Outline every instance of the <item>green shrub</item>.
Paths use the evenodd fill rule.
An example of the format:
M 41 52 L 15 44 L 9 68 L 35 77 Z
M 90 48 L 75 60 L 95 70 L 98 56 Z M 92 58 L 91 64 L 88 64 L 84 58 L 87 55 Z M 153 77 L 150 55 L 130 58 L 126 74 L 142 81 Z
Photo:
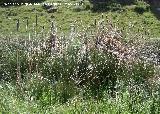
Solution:
M 10 43 L 8 44 L 3 44 L 4 47 L 1 53 L 2 58 L 1 63 L 2 61 L 2 66 L 0 70 L 1 75 L 0 80 L 11 81 L 16 81 L 18 73 L 18 71 L 23 78 L 25 76 L 23 75 L 27 72 L 28 66 L 27 59 L 26 55 L 27 56 L 22 46 L 15 44 L 17 43 Z
M 146 12 L 150 10 L 150 6 L 146 3 L 142 2 L 137 2 L 137 4 L 134 10 L 136 10 L 134 11 L 140 14 L 144 14 L 142 13 Z
M 154 69 L 154 65 L 145 63 L 143 61 L 139 62 L 138 62 L 134 64 L 133 65 L 131 73 L 132 71 L 132 75 L 131 75 L 134 80 L 137 84 L 142 84 L 148 81 L 147 80 L 147 79 L 152 78 L 154 75 L 155 74 Z
M 93 10 L 96 11 L 100 11 L 113 10 L 114 11 L 121 10 L 121 5 L 126 5 L 135 4 L 135 0 L 89 0 L 92 5 L 93 3 Z
M 35 37 L 30 41 L 25 39 L 19 38 L 19 40 L 13 38 L 9 39 L 3 39 L 0 46 L 2 50 L 0 51 L 1 63 L 1 67 L 0 71 L 1 75 L 0 79 L 5 81 L 14 83 L 18 80 L 20 84 L 20 86 L 22 82 L 22 90 L 28 91 L 30 96 L 39 101 L 45 105 L 49 105 L 51 96 L 53 105 L 57 101 L 62 103 L 66 102 L 71 98 L 78 94 L 79 94 L 79 89 L 85 90 L 84 94 L 87 94 L 92 97 L 97 98 L 102 98 L 104 91 L 109 91 L 112 97 L 116 95 L 117 87 L 120 84 L 116 81 L 122 81 L 126 86 L 130 84 L 135 85 L 145 85 L 148 79 L 153 77 L 155 72 L 154 65 L 143 61 L 135 61 L 139 58 L 132 58 L 134 59 L 129 65 L 128 62 L 130 60 L 120 60 L 117 56 L 112 53 L 107 51 L 107 48 L 103 49 L 99 48 L 97 49 L 95 45 L 99 45 L 95 41 L 96 38 L 90 38 L 90 32 L 82 32 L 86 35 L 85 38 L 77 36 L 68 36 L 64 39 L 59 41 L 58 47 L 50 48 L 49 45 L 48 39 L 38 39 L 39 36 Z M 84 48 L 89 41 L 90 48 Z M 97 36 L 101 34 L 91 33 Z M 22 79 L 17 80 L 18 76 Z M 45 43 L 45 46 L 41 45 Z M 107 43 L 103 45 L 108 45 Z

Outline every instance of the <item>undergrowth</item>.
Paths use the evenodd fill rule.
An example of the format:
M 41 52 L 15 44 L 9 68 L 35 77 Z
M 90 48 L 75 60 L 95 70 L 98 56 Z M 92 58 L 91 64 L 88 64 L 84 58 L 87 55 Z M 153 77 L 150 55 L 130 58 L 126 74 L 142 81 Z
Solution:
M 154 62 L 149 62 L 144 58 L 140 58 L 141 54 L 142 54 L 138 47 L 144 47 L 145 43 L 145 39 L 141 39 L 144 44 L 139 45 L 140 39 L 133 39 L 131 40 L 121 38 L 121 33 L 111 25 L 101 24 L 96 26 L 94 30 L 85 27 L 83 31 L 77 30 L 75 26 L 72 26 L 70 34 L 68 35 L 61 34 L 57 36 L 57 28 L 53 25 L 50 34 L 46 35 L 39 34 L 35 34 L 35 36 L 24 39 L 18 36 L 9 38 L 1 38 L 0 53 L 1 60 L 0 73 L 0 78 L 1 82 L 0 87 L 0 111 L 3 113 L 68 113 L 114 113 L 112 114 L 121 113 L 139 113 L 156 114 L 160 113 L 160 101 L 159 96 L 160 88 L 158 80 L 156 69 Z M 124 42 L 131 42 L 127 44 Z M 109 42 L 110 39 L 113 43 Z M 120 44 L 117 46 L 117 42 Z M 135 46 L 137 42 L 138 46 Z

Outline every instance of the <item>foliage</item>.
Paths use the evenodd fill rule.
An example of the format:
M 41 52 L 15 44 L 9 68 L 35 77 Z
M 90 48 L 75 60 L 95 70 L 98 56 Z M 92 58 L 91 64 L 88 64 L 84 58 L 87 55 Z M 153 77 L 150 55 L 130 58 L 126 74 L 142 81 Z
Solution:
M 136 55 L 134 56 L 131 54 L 131 59 L 127 58 L 120 58 L 112 52 L 107 49 L 112 46 L 109 45 L 102 46 L 98 48 L 98 43 L 101 43 L 102 41 L 97 43 L 98 38 L 108 37 L 108 35 L 114 33 L 120 34 L 117 26 L 114 25 L 114 20 L 121 17 L 118 17 L 118 14 L 107 13 L 109 17 L 111 15 L 111 20 L 113 20 L 113 23 L 110 22 L 110 20 L 107 20 L 107 23 L 104 23 L 104 20 L 106 21 L 102 15 L 102 19 L 94 25 L 92 25 L 93 27 L 87 27 L 80 29 L 79 25 L 83 23 L 72 23 L 70 32 L 69 34 L 64 34 L 63 31 L 54 32 L 58 29 L 55 25 L 52 26 L 52 34 L 55 34 L 56 37 L 53 37 L 55 35 L 46 34 L 43 31 L 39 33 L 28 31 L 29 36 L 21 36 L 20 32 L 18 35 L 11 34 L 10 36 L 1 36 L 0 40 L 0 113 L 112 113 L 112 114 L 117 114 L 117 113 L 147 113 L 160 114 L 160 86 L 159 77 L 157 79 L 156 74 L 159 75 L 157 71 L 158 70 L 153 61 L 146 61 L 146 56 L 142 60 L 143 50 L 143 47 L 147 55 L 151 55 L 155 50 L 154 48 L 145 48 L 145 41 L 141 36 L 146 38 L 146 34 L 135 35 L 135 33 L 130 32 L 130 29 L 137 29 L 137 28 L 126 29 L 127 34 L 122 34 L 123 38 L 118 41 L 121 41 L 121 44 L 124 44 L 128 50 L 132 49 L 136 51 Z M 74 16 L 78 13 L 81 14 L 87 11 L 84 10 L 81 12 L 72 13 L 70 14 L 69 10 L 66 15 Z M 156 48 L 159 49 L 159 42 L 156 41 L 154 44 L 151 43 L 148 45 L 151 47 L 158 45 Z M 144 18 L 149 18 L 152 15 L 144 13 L 144 16 L 143 20 L 145 21 L 145 24 L 151 21 L 146 21 L 144 20 Z M 136 15 L 129 11 L 123 15 Z M 132 25 L 130 22 L 129 27 L 133 26 L 136 22 Z M 9 9 L 14 12 L 15 9 Z M 57 14 L 60 18 L 62 15 Z M 62 21 L 69 21 L 67 19 Z M 119 23 L 123 25 L 126 23 Z M 53 42 L 55 47 L 50 47 L 53 46 Z M 121 51 L 121 47 L 118 49 Z M 125 52 L 129 52 L 126 49 Z M 39 11 L 41 8 L 38 7 Z M 122 56 L 124 53 L 121 53 Z M 112 25 L 112 29 L 110 25 Z M 141 28 L 139 27 L 141 32 Z M 87 19 L 90 20 L 90 18 Z M 55 40 L 52 39 L 55 38 Z
M 144 96 L 143 89 L 138 90 L 137 88 L 134 93 L 131 94 L 130 92 L 126 90 L 125 92 L 119 91 L 116 98 L 114 99 L 109 96 L 105 93 L 103 93 L 104 97 L 100 100 L 98 101 L 94 99 L 83 99 L 81 95 L 77 96 L 76 96 L 68 101 L 67 103 L 61 104 L 58 103 L 54 104 L 47 105 L 47 107 L 43 107 L 43 104 L 40 103 L 35 100 L 31 100 L 27 99 L 23 100 L 19 97 L 16 95 L 20 93 L 16 91 L 16 87 L 10 84 L 3 84 L 3 86 L 1 82 L 0 91 L 0 112 L 3 113 L 53 113 L 57 114 L 62 113 L 60 114 L 73 113 L 110 113 L 114 114 L 121 113 L 144 113 L 151 114 L 149 113 L 155 114 L 159 114 L 160 110 L 160 106 L 159 91 L 158 91 L 154 93 L 150 96 Z M 45 96 L 49 98 L 50 100 L 50 96 Z
M 104 0 L 89 0 L 93 5 L 93 10 L 96 11 L 100 11 L 113 10 L 114 11 L 121 10 L 121 6 L 126 5 L 135 4 L 135 0 L 106 0 L 108 1 Z
M 154 65 L 146 62 L 142 60 L 137 61 L 138 57 L 134 59 L 134 62 L 129 63 L 126 61 L 122 61 L 115 55 L 111 53 L 106 50 L 97 49 L 95 46 L 95 38 L 91 38 L 90 30 L 81 32 L 79 33 L 86 35 L 82 36 L 78 36 L 79 32 L 71 29 L 71 33 L 67 36 L 60 35 L 60 37 L 55 37 L 58 42 L 53 49 L 50 46 L 52 40 L 44 39 L 47 37 L 39 37 L 42 39 L 38 39 L 39 35 L 36 35 L 31 39 L 26 40 L 18 37 L 18 39 L 10 38 L 12 39 L 1 39 L 1 46 L 2 49 L 1 54 L 1 67 L 0 71 L 1 75 L 1 80 L 13 83 L 17 82 L 20 87 L 20 91 L 27 92 L 29 93 L 22 95 L 25 99 L 25 95 L 28 95 L 28 98 L 40 101 L 44 106 L 56 103 L 56 102 L 63 103 L 67 102 L 71 98 L 80 93 L 80 89 L 85 90 L 84 94 L 89 94 L 84 96 L 89 96 L 94 98 L 99 99 L 103 97 L 103 92 L 107 90 L 113 98 L 117 89 L 117 80 L 121 81 L 127 85 L 132 80 L 132 85 L 145 85 L 149 78 L 154 77 L 155 72 Z M 48 95 L 53 97 L 52 99 L 48 99 Z M 90 48 L 86 48 L 87 45 L 92 45 Z M 98 25 L 98 31 L 102 25 Z M 95 36 L 100 35 L 95 32 L 94 34 Z M 91 42 L 88 44 L 86 42 Z
M 140 14 L 144 14 L 142 13 L 146 12 L 150 10 L 150 6 L 146 3 L 142 2 L 137 2 L 137 6 L 135 7 L 135 11 Z

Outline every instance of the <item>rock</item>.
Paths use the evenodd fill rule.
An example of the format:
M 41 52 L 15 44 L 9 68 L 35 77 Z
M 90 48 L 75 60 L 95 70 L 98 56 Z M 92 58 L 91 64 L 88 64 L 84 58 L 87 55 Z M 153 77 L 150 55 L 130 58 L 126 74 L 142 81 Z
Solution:
M 49 9 L 53 7 L 53 5 L 44 4 L 41 6 L 45 9 Z
M 84 4 L 84 0 L 81 0 L 78 2 L 80 6 Z
M 47 10 L 48 13 L 53 13 L 57 11 L 57 7 L 53 6 L 55 5 L 44 4 L 42 5 L 43 9 Z
M 157 11 L 160 12 L 160 8 L 157 8 Z
M 53 7 L 47 10 L 48 13 L 53 13 L 57 11 L 57 8 Z

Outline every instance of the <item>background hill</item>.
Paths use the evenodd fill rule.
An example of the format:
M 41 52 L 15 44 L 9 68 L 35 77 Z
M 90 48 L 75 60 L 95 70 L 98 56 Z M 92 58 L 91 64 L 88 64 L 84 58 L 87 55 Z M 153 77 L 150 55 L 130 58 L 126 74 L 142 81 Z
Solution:
M 0 9 L 0 16 L 1 14 L 0 23 L 0 30 L 1 34 L 9 34 L 10 32 L 15 33 L 16 33 L 16 25 L 18 18 L 20 22 L 20 28 L 19 33 L 24 34 L 26 33 L 26 26 L 27 24 L 28 25 L 28 31 L 32 32 L 33 28 L 33 26 L 36 22 L 36 14 L 38 17 L 38 22 L 37 31 L 41 31 L 42 28 L 45 28 L 45 31 L 48 31 L 50 27 L 51 23 L 51 21 L 55 21 L 56 22 L 58 27 L 61 27 L 62 30 L 65 31 L 69 30 L 70 26 L 70 24 L 74 22 L 75 21 L 79 23 L 79 26 L 81 21 L 85 25 L 93 27 L 92 26 L 96 18 L 98 21 L 102 14 L 103 13 L 105 20 L 109 19 L 119 27 L 119 28 L 129 30 L 131 24 L 135 27 L 131 27 L 131 31 L 137 33 L 135 32 L 141 31 L 143 34 L 146 30 L 151 36 L 152 37 L 159 37 L 160 35 L 160 30 L 158 29 L 160 25 L 158 18 L 158 14 L 153 7 L 155 8 L 153 4 L 152 6 L 152 1 L 151 3 L 138 1 L 131 4 L 127 2 L 125 5 L 120 2 L 118 2 L 115 0 L 111 1 L 104 5 L 103 3 L 100 7 L 89 3 L 90 2 L 86 0 L 83 2 L 82 0 L 83 4 L 79 4 L 81 1 L 71 0 L 64 1 L 60 0 L 48 0 L 43 2 L 54 2 L 61 3 L 61 5 L 57 6 L 55 6 L 57 10 L 55 11 L 51 11 L 51 12 L 46 9 L 42 7 L 42 4 L 37 6 L 36 5 L 24 6 L 26 5 L 16 6 L 17 5 L 11 6 L 5 6 L 7 7 L 1 6 Z M 72 4 L 71 6 L 67 5 L 64 4 L 67 2 Z M 27 19 L 28 20 L 28 24 L 27 23 Z M 82 28 L 80 25 L 79 27 Z M 98 9 L 95 8 L 97 7 Z

